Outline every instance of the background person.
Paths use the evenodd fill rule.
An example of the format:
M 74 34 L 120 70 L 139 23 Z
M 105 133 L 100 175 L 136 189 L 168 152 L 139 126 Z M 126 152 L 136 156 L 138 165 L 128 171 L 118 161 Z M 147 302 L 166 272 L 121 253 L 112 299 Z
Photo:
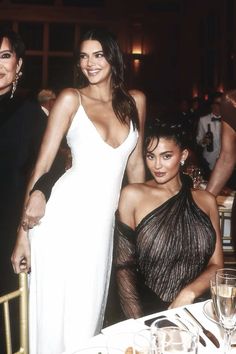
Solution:
M 223 119 L 220 155 L 213 170 L 206 188 L 208 191 L 215 195 L 215 196 L 219 194 L 226 184 L 230 177 L 235 179 L 235 174 L 236 173 L 232 174 L 235 168 L 236 162 L 236 90 L 233 90 L 226 92 L 222 98 L 221 105 L 221 112 Z M 231 215 L 231 235 L 232 241 L 234 245 L 234 250 L 236 250 L 236 199 L 234 198 Z M 235 181 L 231 184 L 235 185 Z
M 236 161 L 236 90 L 232 90 L 227 92 L 226 92 L 222 98 L 221 105 L 221 112 L 223 119 L 222 133 L 221 142 L 221 149 L 219 158 L 211 175 L 209 182 L 207 186 L 207 190 L 213 194 L 217 196 L 226 184 L 232 173 L 235 167 Z
M 37 156 L 45 126 L 40 114 L 40 107 L 37 101 L 31 101 L 22 97 L 18 93 L 18 83 L 23 71 L 22 69 L 25 49 L 24 43 L 19 35 L 10 29 L 0 30 L 0 170 L 0 228 L 1 232 L 0 239 L 0 292 L 5 292 L 14 289 L 17 284 L 17 279 L 12 273 L 10 257 L 15 240 L 15 233 L 20 220 L 21 210 L 26 188 L 26 184 L 31 172 Z
M 12 258 L 14 270 L 18 273 L 22 268 L 28 271 L 31 266 L 30 295 L 30 353 L 56 354 L 76 350 L 90 337 L 101 330 L 109 283 L 112 254 L 114 213 L 117 207 L 122 180 L 126 165 L 129 182 L 144 181 L 145 172 L 142 155 L 142 137 L 145 115 L 145 97 L 141 92 L 134 90 L 129 92 L 124 88 L 123 73 L 124 68 L 122 55 L 117 43 L 111 33 L 101 30 L 88 31 L 84 36 L 80 46 L 78 66 L 79 72 L 79 89 L 65 89 L 58 97 L 49 117 L 49 122 L 36 165 L 29 184 L 25 204 L 28 199 L 28 194 L 37 180 L 49 170 L 64 135 L 67 134 L 67 140 L 72 152 L 72 166 L 55 184 L 48 202 L 45 215 L 40 224 L 32 229 L 29 234 L 31 245 L 27 233 L 21 226 Z
M 48 89 L 44 89 L 40 91 L 37 96 L 38 102 L 40 103 L 42 111 L 45 113 L 46 117 L 48 117 L 51 110 L 54 104 L 56 99 L 56 95 L 54 91 Z
M 184 141 L 183 131 L 180 125 L 165 123 L 160 123 L 155 127 L 151 127 L 146 136 L 144 149 L 147 166 L 153 178 L 145 183 L 134 184 L 126 186 L 122 191 L 119 204 L 115 236 L 117 244 L 116 251 L 117 278 L 121 304 L 126 317 L 138 317 L 160 311 L 169 308 L 173 308 L 193 303 L 199 297 L 209 288 L 209 281 L 217 269 L 223 266 L 223 260 L 218 210 L 215 199 L 209 192 L 191 189 L 189 185 L 189 177 L 184 178 L 181 172 L 181 167 L 187 158 L 188 154 Z
M 198 144 L 202 149 L 202 153 L 201 153 L 203 161 L 202 160 L 202 165 L 204 169 L 204 173 L 206 178 L 208 179 L 211 171 L 212 171 L 219 156 L 221 147 L 221 128 L 222 124 L 221 119 L 220 105 L 222 93 L 218 92 L 213 95 L 211 105 L 211 112 L 208 114 L 200 117 L 198 125 L 197 135 L 196 139 Z M 212 139 L 207 135 L 209 134 L 208 129 L 210 129 L 210 134 L 212 135 Z
M 41 117 L 40 106 L 36 100 L 32 100 L 22 97 L 19 92 L 20 79 L 23 73 L 23 66 L 25 47 L 22 39 L 17 33 L 10 29 L 1 29 L 0 32 L 0 295 L 15 290 L 18 285 L 18 278 L 13 273 L 10 259 L 15 240 L 15 235 L 20 219 L 22 206 L 26 189 L 26 184 L 32 170 L 33 164 L 35 163 L 44 130 L 45 124 Z M 12 330 L 13 332 L 13 347 L 18 344 L 15 334 L 16 329 L 14 323 L 17 323 L 17 311 L 15 311 L 15 319 Z M 0 342 L 0 353 L 6 353 L 2 339 Z M 0 324 L 0 332 L 4 328 Z M 4 338 L 4 334 L 0 333 L 1 338 Z

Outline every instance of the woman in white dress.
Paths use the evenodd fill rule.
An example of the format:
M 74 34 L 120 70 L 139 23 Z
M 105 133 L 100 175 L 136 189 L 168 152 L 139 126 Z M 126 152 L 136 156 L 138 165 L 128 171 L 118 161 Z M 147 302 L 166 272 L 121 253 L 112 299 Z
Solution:
M 145 114 L 145 96 L 137 90 L 128 92 L 125 88 L 123 80 L 123 62 L 121 53 L 116 41 L 110 33 L 100 30 L 86 32 L 80 46 L 78 66 L 79 72 L 79 89 L 66 89 L 61 92 L 51 112 L 38 159 L 29 183 L 25 203 L 25 207 L 29 200 L 29 193 L 39 178 L 49 170 L 65 133 L 72 153 L 72 166 L 54 185 L 51 196 L 47 204 L 45 214 L 40 223 L 28 233 L 20 225 L 14 251 L 12 257 L 13 268 L 16 273 L 31 270 L 30 281 L 30 354 L 49 354 L 70 353 L 81 347 L 87 339 L 101 330 L 109 283 L 112 253 L 114 214 L 117 207 L 121 185 L 126 165 L 129 182 L 143 182 L 145 175 L 142 154 L 142 142 Z

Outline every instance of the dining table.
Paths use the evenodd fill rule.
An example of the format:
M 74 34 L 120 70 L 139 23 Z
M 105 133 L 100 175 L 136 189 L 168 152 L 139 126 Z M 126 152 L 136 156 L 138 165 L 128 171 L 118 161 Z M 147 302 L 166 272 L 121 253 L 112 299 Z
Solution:
M 205 341 L 205 346 L 199 342 L 198 347 L 198 354 L 211 354 L 224 353 L 223 348 L 223 330 L 219 324 L 217 318 L 215 317 L 212 305 L 212 300 L 210 299 L 205 301 L 156 313 L 136 319 L 131 318 L 102 329 L 101 333 L 89 339 L 87 343 L 83 345 L 83 348 L 80 348 L 72 353 L 65 353 L 68 354 L 113 354 L 112 349 L 107 351 L 108 343 L 113 338 L 120 336 L 120 345 L 123 341 L 124 348 L 132 346 L 132 339 L 134 335 L 143 330 L 150 328 L 145 324 L 146 320 L 150 320 L 160 316 L 165 316 L 168 318 L 176 317 L 177 314 L 180 319 L 189 321 L 199 332 L 199 336 Z M 213 342 L 204 334 L 202 329 L 199 325 L 189 314 L 186 309 L 200 322 L 200 324 L 208 331 L 215 336 L 219 343 L 218 349 Z M 232 337 L 232 346 L 231 353 L 236 354 L 236 332 Z M 123 354 L 127 353 L 124 349 Z

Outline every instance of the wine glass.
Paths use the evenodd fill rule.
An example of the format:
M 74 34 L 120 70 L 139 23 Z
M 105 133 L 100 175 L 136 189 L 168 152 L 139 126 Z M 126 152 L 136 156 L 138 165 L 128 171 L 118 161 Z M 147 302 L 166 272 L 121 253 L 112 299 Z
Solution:
M 210 280 L 210 287 L 212 303 L 212 307 L 213 313 L 217 318 L 217 319 L 219 318 L 217 306 L 216 301 L 217 301 L 216 298 L 216 281 L 215 277 L 211 279 Z
M 193 172 L 193 178 L 192 176 L 193 182 L 193 186 L 196 190 L 197 189 L 199 188 L 201 183 L 203 180 L 202 174 L 202 170 L 200 168 L 196 167 Z
M 202 181 L 203 181 L 202 171 L 198 166 L 191 164 L 193 165 L 189 165 L 186 169 L 186 173 L 192 178 L 193 183 L 193 187 L 196 189 L 198 189 L 199 188 Z
M 219 321 L 224 330 L 224 354 L 229 354 L 231 347 L 231 337 L 236 325 L 236 269 L 225 268 L 217 270 L 216 275 L 216 302 L 217 312 L 219 317 Z
M 153 338 L 153 336 L 150 328 L 146 329 L 141 330 L 134 335 L 133 351 L 134 353 L 145 354 L 156 354 L 156 350 L 155 345 Z
M 134 337 L 135 333 L 133 332 L 127 331 L 123 331 L 121 332 L 113 332 L 106 334 L 106 338 L 107 352 L 110 354 L 110 353 L 115 354 L 133 354 L 134 351 L 133 348 Z
M 169 354 L 173 353 L 180 354 L 185 354 L 189 353 L 196 354 L 198 347 L 198 341 L 199 337 L 197 329 L 188 321 L 182 318 L 180 319 L 170 316 L 156 320 L 151 326 L 152 335 L 155 339 L 156 353 L 161 354 Z

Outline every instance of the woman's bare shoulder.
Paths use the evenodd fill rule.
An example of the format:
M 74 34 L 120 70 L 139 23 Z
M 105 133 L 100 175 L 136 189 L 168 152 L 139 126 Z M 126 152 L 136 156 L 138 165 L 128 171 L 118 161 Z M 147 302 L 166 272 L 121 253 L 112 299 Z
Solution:
M 137 103 L 146 102 L 146 98 L 145 94 L 141 91 L 136 89 L 131 89 L 133 90 L 129 90 L 129 93 L 134 99 Z
M 72 107 L 76 106 L 77 108 L 80 101 L 79 92 L 79 91 L 73 88 L 66 88 L 62 90 L 58 96 L 57 100 L 64 103 L 64 104 L 68 105 L 72 105 Z
M 120 200 L 123 202 L 135 203 L 139 201 L 142 197 L 142 196 L 145 192 L 145 183 L 131 183 L 133 184 L 129 184 L 122 189 L 121 196 Z
M 205 190 L 192 190 L 192 194 L 194 201 L 198 204 L 200 208 L 204 209 L 208 209 L 208 210 L 212 207 L 217 205 L 215 196 L 209 192 Z

